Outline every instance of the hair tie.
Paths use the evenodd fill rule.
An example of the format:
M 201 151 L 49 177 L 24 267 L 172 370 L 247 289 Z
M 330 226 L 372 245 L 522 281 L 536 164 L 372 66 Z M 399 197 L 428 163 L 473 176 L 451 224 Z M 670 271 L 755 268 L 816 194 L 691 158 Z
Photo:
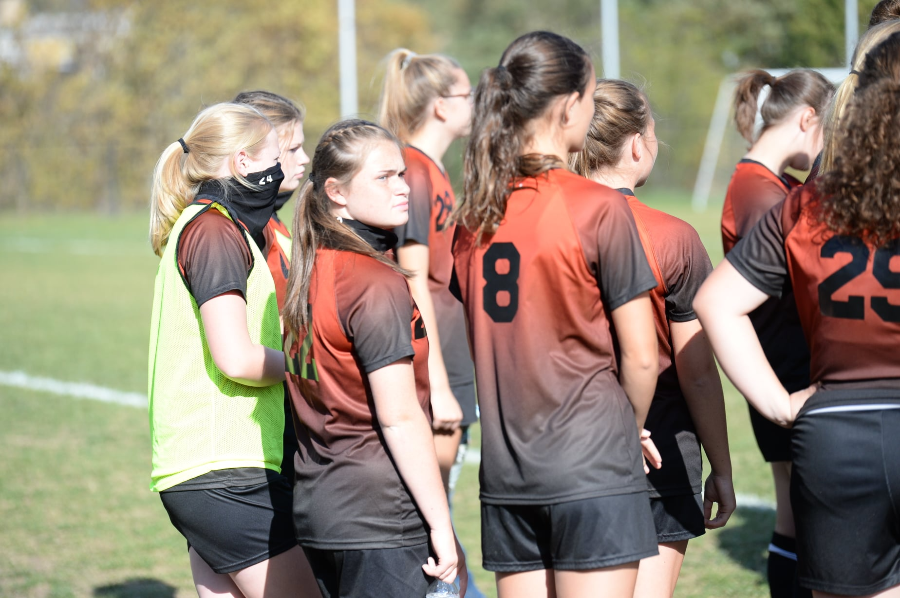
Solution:
M 859 71 L 855 70 L 851 70 L 849 74 L 852 75 L 856 75 L 858 78 L 861 74 Z
M 185 154 L 189 154 L 189 149 L 183 138 L 179 138 L 178 141 L 182 147 Z
M 308 180 L 312 183 L 314 189 L 318 188 L 318 184 L 316 174 L 311 172 L 307 176 Z

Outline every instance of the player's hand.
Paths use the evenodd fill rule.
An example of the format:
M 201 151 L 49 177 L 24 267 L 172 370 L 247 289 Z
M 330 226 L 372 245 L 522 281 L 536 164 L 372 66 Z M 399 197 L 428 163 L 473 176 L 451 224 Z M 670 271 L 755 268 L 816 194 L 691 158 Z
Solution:
M 463 412 L 458 402 L 452 392 L 449 386 L 431 388 L 431 401 L 433 416 L 432 429 L 441 432 L 452 432 L 459 428 L 463 418 Z
M 429 556 L 427 563 L 422 566 L 424 572 L 430 577 L 437 578 L 448 583 L 453 583 L 462 570 L 467 579 L 464 557 L 460 560 L 462 552 L 452 527 L 448 525 L 447 529 L 439 528 L 432 528 L 430 535 L 431 546 L 437 557 L 437 561 Z
M 655 469 L 660 469 L 662 465 L 661 455 L 653 442 L 650 438 L 651 432 L 646 429 L 642 429 L 640 436 L 641 445 L 644 461 L 644 468 L 645 474 L 649 474 L 650 470 L 649 464 Z
M 809 398 L 819 390 L 821 384 L 817 382 L 802 390 L 789 394 L 791 417 L 791 422 L 795 421 L 800 410 Z
M 719 475 L 714 472 L 708 476 L 705 484 L 704 499 L 704 510 L 705 528 L 710 529 L 717 529 L 725 526 L 736 507 L 736 501 L 732 478 L 730 475 Z M 718 505 L 716 517 L 712 519 L 712 506 L 714 502 Z

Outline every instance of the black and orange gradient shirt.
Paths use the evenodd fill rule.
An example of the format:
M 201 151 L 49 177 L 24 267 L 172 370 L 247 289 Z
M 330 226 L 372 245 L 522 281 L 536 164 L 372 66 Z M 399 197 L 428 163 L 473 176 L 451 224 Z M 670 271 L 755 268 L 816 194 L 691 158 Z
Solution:
M 633 409 L 617 380 L 617 369 L 609 313 L 656 286 L 628 205 L 622 194 L 559 168 L 515 183 L 503 219 L 495 233 L 477 243 L 475 234 L 458 225 L 453 246 L 455 277 L 453 286 L 465 308 L 475 365 L 482 424 L 481 500 L 488 504 L 546 504 L 609 495 L 641 492 L 647 489 Z
M 767 359 L 772 366 L 782 384 L 791 392 L 807 387 L 809 383 L 809 352 L 803 333 L 789 280 L 785 280 L 785 286 L 777 297 L 771 298 L 750 314 L 750 319 L 759 338 Z M 761 218 L 775 205 L 784 199 L 791 190 L 801 186 L 800 181 L 786 174 L 781 178 L 759 162 L 745 159 L 738 163 L 729 185 L 724 204 L 721 227 L 724 250 L 726 257 L 739 240 L 749 233 Z
M 394 231 L 398 237 L 398 248 L 411 241 L 425 245 L 429 248 L 428 285 L 433 302 L 442 353 L 451 388 L 472 384 L 474 380 L 474 371 L 465 331 L 465 323 L 462 306 L 450 292 L 449 287 L 453 266 L 451 247 L 455 225 L 448 220 L 455 203 L 454 193 L 447 174 L 430 158 L 416 147 L 408 146 L 404 150 L 404 158 L 407 169 L 406 180 L 410 188 L 408 222 Z
M 633 214 L 644 250 L 657 281 L 657 286 L 650 293 L 656 329 L 659 352 L 659 375 L 653 400 L 644 427 L 652 433 L 652 439 L 662 456 L 663 468 L 658 470 L 651 468 L 648 478 L 651 496 L 665 496 L 697 493 L 701 491 L 702 465 L 700 447 L 695 428 L 683 394 L 675 364 L 670 322 L 688 322 L 698 319 L 691 304 L 697 291 L 712 270 L 711 261 L 696 231 L 686 222 L 639 202 L 630 189 L 619 189 L 626 197 Z
M 279 313 L 283 310 L 286 297 L 287 282 L 289 275 L 290 256 L 286 255 L 285 251 L 277 239 L 277 234 L 281 234 L 290 239 L 292 234 L 274 212 L 263 231 L 266 242 L 264 250 L 268 267 L 275 283 L 276 297 Z
M 370 257 L 354 253 L 321 248 L 317 251 L 310 292 L 310 330 L 288 335 L 285 345 L 288 366 L 287 384 L 294 410 L 299 448 L 295 463 L 294 519 L 299 544 L 324 550 L 350 550 L 403 547 L 427 542 L 427 527 L 393 462 L 383 438 L 368 381 L 368 373 L 412 356 L 418 401 L 430 423 L 431 415 L 428 369 L 428 342 L 420 313 L 412 299 L 405 278 L 390 267 Z M 387 250 L 395 240 L 394 234 L 344 220 L 379 251 Z
M 835 234 L 815 220 L 812 209 L 816 199 L 815 182 L 792 192 L 787 199 L 768 212 L 758 225 L 726 258 L 753 285 L 767 294 L 777 296 L 785 279 L 791 280 L 800 317 L 811 352 L 811 379 L 824 385 L 825 390 L 860 389 L 893 389 L 890 395 L 897 398 L 900 387 L 900 360 L 897 356 L 900 339 L 900 244 L 896 239 L 879 249 L 855 237 Z M 856 392 L 840 398 L 840 402 L 853 403 L 854 399 L 872 402 L 867 392 Z

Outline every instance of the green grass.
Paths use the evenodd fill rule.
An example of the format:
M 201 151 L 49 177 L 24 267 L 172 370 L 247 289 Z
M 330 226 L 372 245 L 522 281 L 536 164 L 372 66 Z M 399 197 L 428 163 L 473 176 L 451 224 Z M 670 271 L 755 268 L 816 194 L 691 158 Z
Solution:
M 150 465 L 147 414 L 143 410 L 0 387 L 0 596 L 33 597 L 194 597 L 183 538 L 172 528 L 157 496 L 148 490 Z M 146 393 L 146 358 L 153 281 L 157 263 L 146 241 L 146 218 L 142 215 L 111 219 L 85 215 L 18 217 L 0 215 L 0 262 L 5 281 L 0 289 L 0 371 L 22 370 L 29 374 L 102 385 L 126 391 Z M 727 527 L 690 543 L 677 593 L 678 597 L 768 596 L 764 578 L 765 552 L 774 519 L 770 510 L 739 509 Z M 737 492 L 773 499 L 771 477 L 756 448 L 743 399 L 726 382 L 726 399 Z M 494 598 L 493 575 L 481 569 L 477 467 L 465 466 L 455 495 L 455 524 L 469 554 L 469 566 L 482 591 Z M 649 192 L 640 194 L 646 202 L 688 220 L 697 228 L 715 264 L 721 259 L 717 212 L 692 214 L 685 198 Z

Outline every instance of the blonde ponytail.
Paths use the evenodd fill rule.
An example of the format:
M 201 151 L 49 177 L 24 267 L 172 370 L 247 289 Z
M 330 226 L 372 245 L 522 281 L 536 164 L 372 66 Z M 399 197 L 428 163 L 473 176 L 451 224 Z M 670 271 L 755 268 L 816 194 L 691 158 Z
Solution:
M 223 103 L 208 107 L 198 115 L 182 139 L 169 145 L 162 154 L 155 167 L 151 192 L 150 219 L 150 243 L 155 253 L 161 257 L 174 224 L 183 211 L 195 198 L 202 182 L 221 178 L 220 172 L 223 162 L 228 160 L 232 177 L 240 184 L 250 188 L 255 186 L 236 173 L 230 158 L 243 149 L 254 158 L 262 148 L 272 126 L 260 112 L 249 106 L 230 103 Z
M 378 116 L 380 125 L 405 142 L 426 122 L 428 105 L 434 98 L 447 94 L 455 82 L 455 70 L 460 69 L 460 65 L 453 59 L 442 55 L 419 55 L 409 49 L 401 48 L 391 52 L 385 59 L 385 74 L 379 103 Z

